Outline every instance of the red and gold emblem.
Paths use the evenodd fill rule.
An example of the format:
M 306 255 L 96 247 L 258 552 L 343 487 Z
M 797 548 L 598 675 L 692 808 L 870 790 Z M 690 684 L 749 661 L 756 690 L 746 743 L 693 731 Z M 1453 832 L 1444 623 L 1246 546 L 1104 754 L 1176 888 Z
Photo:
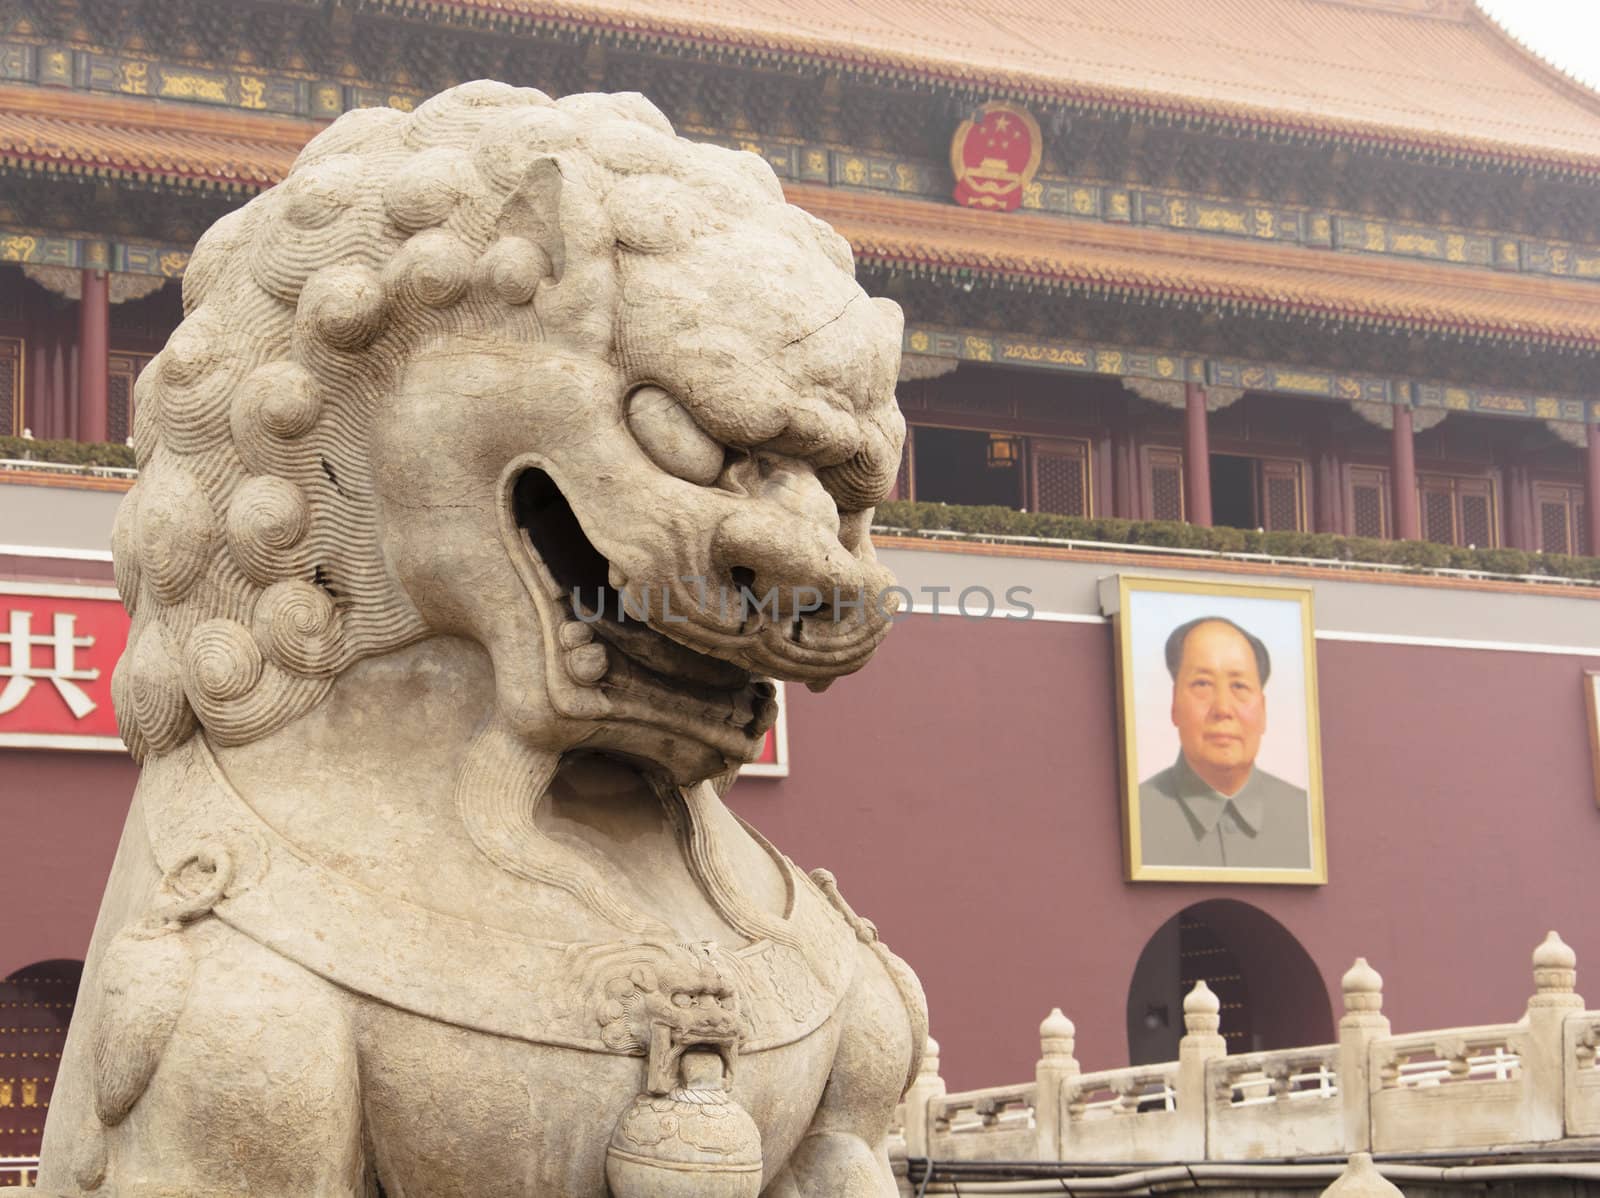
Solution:
M 1001 211 L 1013 211 L 1021 205 L 1024 191 L 1039 167 L 1043 143 L 1037 122 L 1025 109 L 998 100 L 986 104 L 957 128 L 951 147 L 951 163 L 956 182 L 954 197 L 959 205 Z

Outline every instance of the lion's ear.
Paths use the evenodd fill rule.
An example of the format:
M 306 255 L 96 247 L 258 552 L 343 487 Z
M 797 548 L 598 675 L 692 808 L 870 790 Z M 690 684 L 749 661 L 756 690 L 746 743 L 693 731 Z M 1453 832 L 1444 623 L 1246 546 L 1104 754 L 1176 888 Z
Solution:
M 559 282 L 564 274 L 565 262 L 564 238 L 560 221 L 560 205 L 563 180 L 559 164 L 553 157 L 542 157 L 530 164 L 518 185 L 504 203 L 499 214 L 498 227 L 502 234 L 524 238 L 542 249 L 550 262 L 553 281 Z

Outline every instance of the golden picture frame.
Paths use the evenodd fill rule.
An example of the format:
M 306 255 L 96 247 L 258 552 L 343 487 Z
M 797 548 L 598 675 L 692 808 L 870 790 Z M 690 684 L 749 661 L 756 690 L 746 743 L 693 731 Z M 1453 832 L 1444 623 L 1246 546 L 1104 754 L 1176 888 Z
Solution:
M 1312 587 L 1308 585 L 1237 583 L 1120 574 L 1102 596 L 1114 629 L 1125 875 L 1129 881 L 1317 885 L 1327 883 L 1327 871 Z

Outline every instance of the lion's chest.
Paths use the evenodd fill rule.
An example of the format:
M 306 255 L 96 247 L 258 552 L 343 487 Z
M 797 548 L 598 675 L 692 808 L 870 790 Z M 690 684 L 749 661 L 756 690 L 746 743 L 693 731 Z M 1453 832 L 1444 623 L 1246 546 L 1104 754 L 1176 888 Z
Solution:
M 376 1004 L 363 1004 L 357 1030 L 365 1120 L 379 1177 L 388 1193 L 484 1198 L 606 1198 L 605 1150 L 616 1124 L 645 1083 L 644 1058 L 528 1044 L 452 1027 Z M 799 1144 L 820 1099 L 838 1042 L 838 1020 L 830 1019 L 801 1041 L 737 1058 L 732 1096 L 750 1113 L 761 1135 L 768 1182 Z

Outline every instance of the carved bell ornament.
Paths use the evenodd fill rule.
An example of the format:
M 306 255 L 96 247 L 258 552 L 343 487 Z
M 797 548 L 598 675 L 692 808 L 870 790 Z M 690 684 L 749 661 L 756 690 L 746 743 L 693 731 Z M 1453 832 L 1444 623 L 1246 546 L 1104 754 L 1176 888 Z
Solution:
M 728 1077 L 722 1053 L 696 1048 L 680 1057 L 680 1082 L 665 1095 L 642 1091 L 619 1120 L 607 1150 L 606 1176 L 613 1198 L 757 1198 L 762 1184 L 763 1158 L 760 1134 L 752 1118 L 726 1089 Z

